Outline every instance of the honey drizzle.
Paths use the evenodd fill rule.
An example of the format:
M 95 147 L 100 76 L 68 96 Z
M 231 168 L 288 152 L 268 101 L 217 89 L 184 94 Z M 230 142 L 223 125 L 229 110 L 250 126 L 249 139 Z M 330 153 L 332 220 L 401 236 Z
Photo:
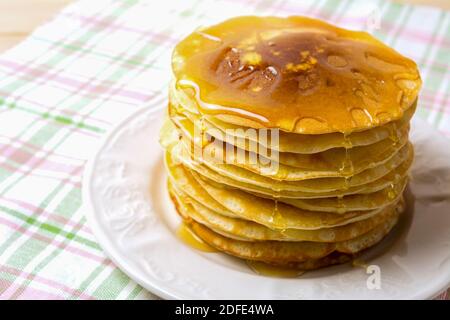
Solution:
M 178 228 L 176 233 L 178 238 L 190 247 L 191 247 L 200 251 L 207 252 L 218 252 L 218 250 L 217 250 L 206 243 L 197 236 L 186 223 L 182 222 Z
M 368 266 L 368 263 L 364 260 L 360 258 L 354 258 L 352 261 L 352 267 L 357 267 L 362 268 L 366 270 Z
M 338 196 L 337 197 L 337 212 L 340 213 L 344 213 L 346 209 L 346 206 L 344 200 L 344 196 L 340 195 Z
M 251 270 L 260 275 L 273 277 L 292 278 L 298 277 L 302 275 L 305 271 L 293 268 L 287 267 L 274 266 L 263 262 L 247 260 L 247 264 Z M 179 226 L 176 233 L 178 238 L 190 247 L 200 251 L 205 252 L 212 253 L 219 251 L 207 244 L 196 235 L 187 224 L 183 222 Z
M 259 261 L 247 260 L 247 264 L 251 270 L 260 275 L 272 277 L 295 278 L 300 276 L 305 273 L 305 271 L 293 268 L 287 267 L 275 266 Z
M 270 222 L 273 223 L 274 227 L 275 228 L 279 230 L 280 232 L 284 232 L 286 228 L 286 223 L 279 209 L 279 196 L 275 195 L 273 197 L 274 202 L 274 206 L 271 218 L 270 217 Z

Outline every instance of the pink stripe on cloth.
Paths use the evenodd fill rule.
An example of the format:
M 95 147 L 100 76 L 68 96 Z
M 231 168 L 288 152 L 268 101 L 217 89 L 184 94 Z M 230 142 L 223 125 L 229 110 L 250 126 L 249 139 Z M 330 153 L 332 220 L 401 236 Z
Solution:
M 445 113 L 450 113 L 450 97 L 449 97 L 447 92 L 447 94 L 445 94 L 441 91 L 436 93 L 429 92 L 429 93 L 425 90 L 423 90 L 419 97 L 419 101 L 421 101 L 425 100 L 427 102 L 421 105 L 428 109 L 432 110 L 436 110 Z
M 0 133 L 0 138 L 6 139 L 6 140 L 11 142 L 9 143 L 14 143 L 14 142 L 23 146 L 34 150 L 37 151 L 43 150 L 41 145 L 36 145 L 28 141 L 18 139 L 15 137 L 13 138 L 9 136 L 1 135 Z M 50 155 L 54 155 L 59 157 L 63 157 L 69 159 L 81 162 L 82 160 L 83 164 L 86 160 L 81 158 L 77 158 L 72 156 L 70 156 L 55 152 L 55 150 L 47 150 L 44 152 L 46 152 Z
M 27 165 L 37 170 L 44 170 L 60 172 L 64 173 L 74 171 L 72 170 L 78 169 L 81 171 L 82 166 L 78 165 L 73 165 L 65 163 L 56 162 L 48 159 L 48 154 L 46 158 L 40 158 L 35 156 L 35 153 L 28 152 L 22 148 L 0 143 L 0 147 L 2 151 L 2 156 L 9 160 L 13 161 L 21 165 Z M 39 163 L 37 163 L 41 160 L 45 160 Z
M 51 244 L 60 249 L 68 251 L 79 256 L 84 257 L 89 259 L 100 263 L 106 266 L 111 264 L 110 260 L 104 257 L 94 254 L 82 249 L 73 246 L 69 244 L 66 244 L 61 241 L 45 236 L 41 234 L 31 232 L 30 230 L 22 226 L 8 220 L 0 216 L 0 223 L 10 228 L 15 231 L 22 233 L 35 239 L 46 243 Z
M 130 27 L 123 25 L 114 23 L 113 21 L 108 21 L 104 19 L 99 19 L 94 16 L 85 16 L 77 14 L 71 14 L 71 18 L 73 18 L 82 21 L 82 22 L 96 26 L 106 27 L 106 28 L 115 30 L 124 31 L 146 36 L 150 36 L 152 41 L 154 40 L 160 44 L 169 43 L 167 44 L 171 45 L 179 41 L 179 39 L 173 38 L 169 36 L 171 35 L 154 32 L 150 30 L 147 30 Z M 65 15 L 64 13 L 61 15 Z
M 23 290 L 22 294 L 17 298 L 20 300 L 60 300 L 64 299 L 64 297 L 41 290 L 30 287 L 26 287 L 22 286 Z M 9 287 L 14 283 L 12 282 L 4 279 L 0 279 L 0 288 L 3 287 Z M 1 296 L 0 294 L 0 300 L 5 299 L 2 294 Z
M 92 231 L 84 224 L 77 222 L 71 220 L 61 215 L 57 214 L 51 213 L 35 205 L 21 200 L 15 199 L 10 199 L 4 196 L 0 196 L 0 201 L 8 202 L 22 208 L 26 210 L 25 214 L 29 214 L 34 213 L 39 211 L 39 217 L 48 219 L 54 222 L 76 228 L 92 236 Z
M 114 94 L 129 98 L 135 99 L 139 101 L 144 101 L 148 100 L 152 96 L 147 93 L 143 93 L 126 89 L 118 89 L 113 87 L 113 82 L 111 82 L 111 86 L 104 84 L 96 85 L 92 85 L 87 81 L 82 81 L 75 79 L 67 77 L 62 76 L 61 73 L 52 74 L 52 80 L 70 87 L 73 88 L 73 91 L 85 91 L 91 94 L 97 95 L 109 93 L 114 90 Z M 39 69 L 38 67 L 32 68 L 12 61 L 4 60 L 0 59 L 0 64 L 13 70 L 16 70 L 26 76 L 34 79 L 42 77 L 46 72 L 44 69 Z
M 64 183 L 72 185 L 72 186 L 77 188 L 81 188 L 81 184 L 82 185 L 80 181 L 75 181 L 70 177 L 74 176 L 67 172 L 68 177 L 65 179 L 61 179 L 61 177 L 52 176 L 43 174 L 37 172 L 39 171 L 34 168 L 30 168 L 16 167 L 7 163 L 3 162 L 4 163 L 0 163 L 0 167 L 12 173 L 20 173 L 24 175 L 22 176 L 33 176 L 40 177 L 48 179 L 56 180 Z
M 29 286 L 22 286 L 22 290 L 21 294 L 17 297 L 17 300 L 64 300 L 64 297 L 60 296 L 41 290 L 33 288 Z
M 47 279 L 41 276 L 28 273 L 22 271 L 8 266 L 0 265 L 0 271 L 6 272 L 8 273 L 24 279 L 32 278 L 36 281 L 40 283 L 54 288 L 59 289 L 71 295 L 78 295 L 82 298 L 91 300 L 94 299 L 93 297 L 80 291 L 76 289 L 73 289 L 65 285 L 49 279 Z M 21 288 L 19 285 L 15 284 L 8 287 L 8 289 L 1 294 L 2 298 L 6 299 L 12 296 L 15 292 Z

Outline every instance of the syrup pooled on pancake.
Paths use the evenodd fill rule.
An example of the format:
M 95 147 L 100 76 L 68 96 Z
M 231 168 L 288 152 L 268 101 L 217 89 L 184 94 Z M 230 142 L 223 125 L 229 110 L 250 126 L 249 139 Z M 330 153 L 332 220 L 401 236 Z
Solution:
M 365 33 L 341 29 L 317 20 L 301 17 L 278 18 L 272 17 L 239 17 L 215 26 L 196 31 L 177 45 L 173 55 L 173 66 L 177 89 L 186 91 L 197 103 L 201 114 L 211 114 L 232 123 L 254 127 L 279 128 L 286 131 L 309 134 L 320 134 L 332 132 L 349 132 L 367 129 L 401 118 L 404 112 L 416 100 L 421 83 L 416 64 Z

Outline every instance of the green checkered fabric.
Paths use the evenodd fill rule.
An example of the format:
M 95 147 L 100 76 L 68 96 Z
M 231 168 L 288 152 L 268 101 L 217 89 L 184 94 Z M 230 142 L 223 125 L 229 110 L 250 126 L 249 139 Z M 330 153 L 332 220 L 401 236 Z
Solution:
M 0 297 L 4 299 L 139 299 L 156 298 L 127 277 L 104 254 L 86 223 L 81 198 L 81 182 L 84 166 L 97 147 L 100 139 L 108 130 L 142 105 L 157 107 L 165 100 L 170 71 L 170 55 L 174 44 L 196 27 L 211 24 L 232 16 L 250 14 L 291 15 L 306 15 L 324 19 L 345 27 L 366 30 L 419 63 L 424 82 L 418 114 L 445 135 L 450 136 L 450 13 L 432 8 L 397 4 L 384 1 L 328 0 L 291 1 L 285 0 L 245 0 L 143 1 L 81 0 L 66 8 L 51 21 L 39 28 L 24 42 L 0 56 Z M 438 298 L 445 299 L 448 295 L 444 293 Z

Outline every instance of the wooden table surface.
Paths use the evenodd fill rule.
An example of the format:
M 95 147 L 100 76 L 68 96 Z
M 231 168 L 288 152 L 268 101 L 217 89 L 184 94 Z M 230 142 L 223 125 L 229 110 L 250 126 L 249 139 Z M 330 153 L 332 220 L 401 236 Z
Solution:
M 75 0 L 0 0 L 0 53 L 20 42 L 25 38 L 38 26 L 50 18 L 65 6 Z M 450 10 L 450 0 L 397 0 L 398 2 L 433 5 L 442 8 Z

